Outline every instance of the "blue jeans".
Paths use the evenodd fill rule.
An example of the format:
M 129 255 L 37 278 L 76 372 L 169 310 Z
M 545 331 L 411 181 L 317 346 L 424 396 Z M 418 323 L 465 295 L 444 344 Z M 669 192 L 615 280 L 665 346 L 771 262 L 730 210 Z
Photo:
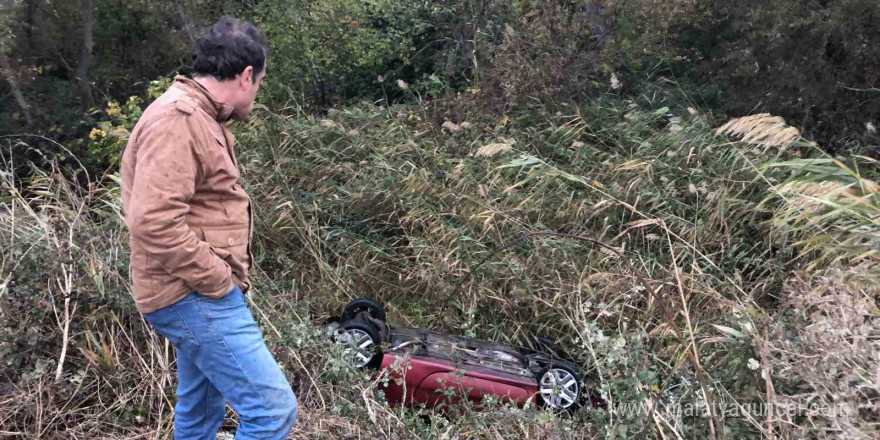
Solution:
M 237 287 L 221 299 L 211 299 L 194 292 L 172 305 L 144 315 L 145 319 L 177 349 L 178 386 L 174 420 L 174 440 L 214 440 L 224 417 L 226 401 L 237 412 L 240 422 L 235 436 L 236 440 L 252 440 L 286 439 L 296 419 L 297 401 L 291 387 L 268 349 L 240 290 Z

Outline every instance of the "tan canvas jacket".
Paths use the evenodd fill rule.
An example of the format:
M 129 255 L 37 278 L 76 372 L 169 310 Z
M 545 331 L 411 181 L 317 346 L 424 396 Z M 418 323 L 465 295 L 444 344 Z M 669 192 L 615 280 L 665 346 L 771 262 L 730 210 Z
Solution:
M 234 282 L 245 292 L 250 286 L 248 274 L 251 263 L 252 222 L 250 199 L 238 182 L 240 176 L 234 151 L 234 137 L 225 126 L 233 108 L 214 99 L 207 90 L 193 80 L 178 76 L 170 89 L 148 107 L 133 130 L 124 153 L 121 166 L 122 195 L 131 248 L 130 270 L 133 294 L 138 310 L 148 313 L 172 304 L 194 291 L 209 297 L 220 298 L 233 289 Z

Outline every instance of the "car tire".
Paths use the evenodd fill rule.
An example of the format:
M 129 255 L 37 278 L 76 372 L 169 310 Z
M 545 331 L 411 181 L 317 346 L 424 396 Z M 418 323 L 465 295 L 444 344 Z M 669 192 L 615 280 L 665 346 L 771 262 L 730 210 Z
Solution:
M 381 350 L 381 340 L 379 333 L 373 325 L 363 321 L 354 320 L 343 322 L 340 327 L 339 332 L 334 341 L 338 345 L 346 346 L 346 356 L 353 362 L 350 362 L 353 368 L 358 369 L 378 369 L 381 365 L 383 358 L 383 354 Z
M 537 400 L 538 404 L 545 408 L 557 411 L 573 412 L 581 406 L 583 399 L 582 385 L 579 372 L 576 366 L 570 363 L 561 361 L 553 361 L 549 366 L 541 371 L 536 377 L 538 384 Z
M 549 337 L 541 335 L 537 335 L 535 338 L 536 345 L 538 350 L 549 353 L 555 353 L 558 348 L 555 340 Z
M 341 319 L 338 317 L 333 317 L 331 316 L 324 320 L 321 327 L 339 326 L 337 325 L 341 324 Z
M 360 312 L 367 311 L 372 318 L 382 321 L 386 321 L 386 314 L 384 308 L 377 302 L 368 298 L 358 298 L 346 304 L 341 318 L 343 322 L 349 321 L 355 319 Z

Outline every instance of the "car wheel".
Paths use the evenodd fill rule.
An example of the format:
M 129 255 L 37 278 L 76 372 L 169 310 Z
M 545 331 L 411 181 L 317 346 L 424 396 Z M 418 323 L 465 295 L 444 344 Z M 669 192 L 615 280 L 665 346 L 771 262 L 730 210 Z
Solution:
M 386 314 L 384 308 L 377 302 L 371 299 L 365 298 L 359 298 L 348 303 L 345 307 L 341 318 L 343 322 L 354 319 L 358 314 L 365 311 L 368 312 L 371 318 L 385 322 L 386 318 Z
M 578 408 L 581 403 L 581 387 L 578 370 L 575 366 L 567 362 L 555 361 L 538 375 L 538 402 L 543 406 L 550 409 L 562 411 L 572 411 Z
M 361 321 L 350 321 L 342 323 L 339 335 L 335 339 L 335 344 L 345 347 L 345 357 L 353 368 L 358 369 L 376 369 L 381 365 L 383 357 L 380 346 L 381 340 L 377 330 L 369 323 Z

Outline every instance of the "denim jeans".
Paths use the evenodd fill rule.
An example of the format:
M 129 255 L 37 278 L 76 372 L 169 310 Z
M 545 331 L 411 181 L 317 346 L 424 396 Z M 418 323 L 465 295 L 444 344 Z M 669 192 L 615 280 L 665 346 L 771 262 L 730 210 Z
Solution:
M 226 401 L 237 412 L 240 422 L 235 436 L 235 440 L 257 440 L 286 439 L 296 419 L 297 401 L 291 387 L 268 349 L 240 290 L 237 287 L 221 299 L 212 299 L 194 292 L 172 305 L 144 315 L 145 319 L 176 348 L 177 356 L 178 385 L 174 421 L 174 440 L 214 440 L 224 417 Z

